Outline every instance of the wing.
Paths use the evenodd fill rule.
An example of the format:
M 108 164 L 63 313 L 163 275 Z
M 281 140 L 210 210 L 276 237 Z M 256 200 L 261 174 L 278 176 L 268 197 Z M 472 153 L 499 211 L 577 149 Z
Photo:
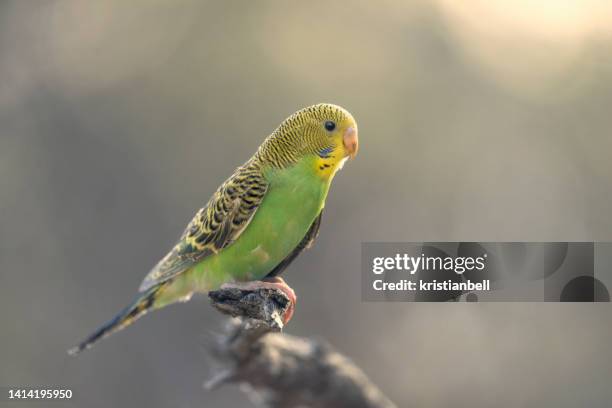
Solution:
M 280 275 L 295 259 L 304 249 L 309 249 L 318 235 L 319 230 L 322 216 L 322 210 L 311 225 L 305 236 L 295 249 L 269 273 L 266 277 L 272 277 Z
M 237 169 L 235 173 L 218 188 L 205 207 L 199 210 L 182 235 L 179 241 L 171 251 L 151 270 L 142 283 L 139 290 L 144 291 L 155 285 L 168 280 L 184 271 L 211 254 L 218 252 L 236 240 L 248 225 L 262 201 L 268 188 L 268 184 L 256 165 L 248 163 Z

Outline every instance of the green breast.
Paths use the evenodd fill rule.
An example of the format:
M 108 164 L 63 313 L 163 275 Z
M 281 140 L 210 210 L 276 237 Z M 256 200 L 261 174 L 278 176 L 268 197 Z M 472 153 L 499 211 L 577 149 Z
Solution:
M 288 169 L 271 171 L 266 174 L 269 184 L 265 198 L 247 227 L 235 242 L 215 255 L 211 255 L 193 268 L 190 280 L 195 279 L 195 285 L 199 291 L 206 291 L 218 288 L 221 284 L 232 281 L 246 281 L 262 279 L 277 265 L 290 254 L 303 238 L 314 220 L 323 208 L 330 183 L 322 179 L 312 171 L 313 161 L 305 160 Z

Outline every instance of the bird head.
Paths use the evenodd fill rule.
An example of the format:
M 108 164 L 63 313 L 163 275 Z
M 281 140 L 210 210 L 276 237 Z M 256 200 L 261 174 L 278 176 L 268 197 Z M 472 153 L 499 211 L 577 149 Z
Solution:
M 312 160 L 316 172 L 323 176 L 331 176 L 342 167 L 345 161 L 356 156 L 358 149 L 358 132 L 357 125 L 352 115 L 342 107 L 333 104 L 321 103 L 301 109 L 283 121 L 261 147 L 260 152 L 280 167 L 291 165 L 304 158 Z

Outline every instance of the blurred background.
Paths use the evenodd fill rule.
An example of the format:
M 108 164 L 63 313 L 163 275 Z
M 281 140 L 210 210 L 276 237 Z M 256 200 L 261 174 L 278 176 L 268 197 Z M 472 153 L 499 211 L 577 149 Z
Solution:
M 612 398 L 612 324 L 609 304 L 461 304 L 361 303 L 359 243 L 366 241 L 549 241 L 612 240 L 612 113 L 612 2 L 593 0 L 465 0 L 325 2 L 75 1 L 2 1 L 0 7 L 0 386 L 70 386 L 75 396 L 69 407 L 247 407 L 251 404 L 236 386 L 206 393 L 201 385 L 217 368 L 206 349 L 221 330 L 223 318 L 209 307 L 206 296 L 156 312 L 75 359 L 65 355 L 67 349 L 130 302 L 145 274 L 171 246 L 193 214 L 235 167 L 245 161 L 280 121 L 299 108 L 318 102 L 334 102 L 352 111 L 360 126 L 360 155 L 335 178 L 318 242 L 284 274 L 300 299 L 287 333 L 325 338 L 353 360 L 401 407 L 608 407 Z

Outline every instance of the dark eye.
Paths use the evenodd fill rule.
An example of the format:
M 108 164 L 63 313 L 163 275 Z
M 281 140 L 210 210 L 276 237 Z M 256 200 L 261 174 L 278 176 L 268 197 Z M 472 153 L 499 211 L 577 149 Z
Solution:
M 336 128 L 336 124 L 332 121 L 326 121 L 324 125 L 326 130 L 331 132 L 332 131 Z

